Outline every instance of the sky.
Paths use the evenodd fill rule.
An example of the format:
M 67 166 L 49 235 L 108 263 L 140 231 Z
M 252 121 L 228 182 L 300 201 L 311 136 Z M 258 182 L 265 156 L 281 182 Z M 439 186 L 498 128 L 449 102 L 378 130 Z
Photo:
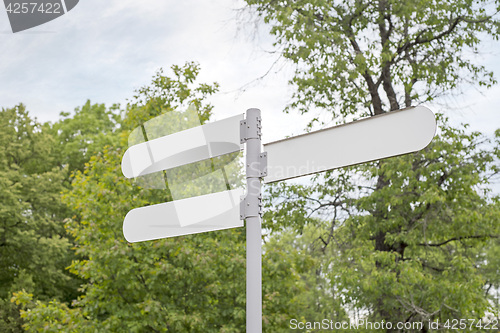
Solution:
M 245 112 L 247 108 L 256 107 L 263 111 L 263 142 L 278 140 L 287 135 L 302 133 L 309 118 L 293 113 L 285 115 L 282 111 L 290 99 L 292 91 L 287 82 L 293 73 L 291 67 L 285 67 L 277 74 L 274 70 L 263 80 L 250 84 L 243 93 L 240 89 L 267 72 L 277 57 L 271 53 L 273 38 L 267 33 L 268 27 L 259 25 L 257 34 L 252 38 L 253 28 L 243 29 L 237 10 L 245 5 L 239 0 L 184 1 L 159 0 L 84 0 L 65 15 L 44 25 L 23 32 L 12 34 L 5 9 L 0 7 L 0 107 L 11 107 L 21 102 L 27 105 L 28 110 L 41 121 L 56 121 L 61 111 L 71 111 L 90 99 L 92 103 L 123 104 L 133 96 L 134 90 L 149 83 L 156 70 L 161 67 L 168 68 L 174 64 L 181 65 L 188 61 L 196 61 L 201 65 L 200 82 L 220 82 L 221 91 L 211 98 L 215 120 Z M 435 111 L 445 112 L 456 124 L 466 122 L 471 124 L 471 129 L 491 134 L 499 126 L 500 86 L 479 91 L 465 86 L 465 93 L 444 109 L 441 105 L 428 105 Z M 481 61 L 490 68 L 500 74 L 500 42 L 485 46 Z

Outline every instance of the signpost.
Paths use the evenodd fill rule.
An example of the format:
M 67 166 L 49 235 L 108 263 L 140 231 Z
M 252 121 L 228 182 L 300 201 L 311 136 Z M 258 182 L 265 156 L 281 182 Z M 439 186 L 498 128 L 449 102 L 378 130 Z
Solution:
M 315 173 L 319 172 L 367 162 L 417 151 L 426 147 L 435 135 L 436 127 L 435 115 L 427 108 L 420 106 L 392 112 L 305 134 L 265 144 L 265 149 L 269 157 L 268 174 L 264 179 L 265 184 Z
M 125 238 L 130 242 L 136 242 L 243 226 L 242 220 L 246 220 L 246 239 L 247 245 L 246 282 L 246 317 L 247 333 L 262 333 L 261 226 L 262 207 L 261 200 L 261 180 L 270 183 L 417 151 L 426 147 L 435 135 L 436 121 L 433 113 L 427 108 L 419 106 L 364 119 L 350 123 L 273 142 L 264 145 L 264 152 L 261 151 L 261 115 L 258 109 L 248 109 L 244 120 L 241 115 L 139 143 L 129 148 L 122 159 L 122 171 L 127 178 L 131 178 L 166 171 L 166 182 L 171 184 L 168 171 L 187 166 L 190 174 L 201 180 L 179 188 L 194 188 L 214 192 L 155 205 L 133 209 L 125 217 L 123 228 Z M 226 157 L 239 152 L 242 144 L 246 144 L 245 170 L 246 184 L 246 196 L 239 185 L 237 172 L 233 173 L 239 160 Z M 202 163 L 204 159 L 210 159 L 210 168 L 201 168 L 195 163 Z M 223 187 L 213 185 L 215 179 L 223 179 Z M 172 172 L 174 183 L 180 172 Z M 215 163 L 214 158 L 221 158 L 224 163 Z M 180 198 L 187 193 L 179 191 Z M 172 195 L 176 200 L 175 190 Z

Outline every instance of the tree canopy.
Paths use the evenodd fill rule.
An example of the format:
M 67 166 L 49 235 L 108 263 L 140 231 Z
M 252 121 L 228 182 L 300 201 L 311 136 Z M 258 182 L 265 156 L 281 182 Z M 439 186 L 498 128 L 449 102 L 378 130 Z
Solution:
M 94 112 L 89 104 L 78 110 L 74 118 L 64 115 L 60 124 L 55 127 L 62 141 L 86 144 L 87 149 L 77 149 L 90 155 L 78 155 L 79 160 L 86 160 L 85 166 L 75 165 L 71 179 L 71 187 L 64 191 L 63 201 L 71 213 L 63 224 L 76 252 L 68 271 L 81 280 L 80 295 L 69 300 L 55 298 L 41 299 L 31 290 L 21 287 L 14 290 L 13 303 L 22 309 L 21 314 L 26 331 L 131 332 L 242 332 L 245 326 L 245 228 L 131 244 L 123 238 L 122 225 L 124 217 L 130 209 L 171 200 L 164 190 L 146 189 L 123 177 L 119 166 L 130 131 L 156 116 L 196 104 L 203 122 L 211 116 L 211 106 L 205 102 L 205 97 L 217 90 L 216 84 L 197 84 L 199 66 L 191 62 L 182 66 L 172 66 L 172 76 L 166 76 L 161 70 L 154 76 L 151 85 L 141 88 L 125 110 L 123 120 L 115 117 L 112 109 L 108 111 L 102 106 L 96 106 Z M 287 332 L 289 317 L 299 317 L 302 309 L 315 300 L 312 296 L 323 293 L 316 287 L 325 283 L 324 279 L 311 278 L 308 284 L 304 282 L 313 266 L 319 259 L 306 252 L 302 254 L 291 238 L 279 244 L 271 237 L 264 249 L 264 321 L 269 332 Z M 114 126 L 114 139 L 99 136 L 100 131 L 90 131 L 69 135 L 82 119 L 94 119 L 96 127 L 103 123 Z M 67 161 L 64 154 L 57 162 Z M 328 313 L 328 308 L 317 313 Z M 327 301 L 339 305 L 338 301 Z
M 362 318 L 390 322 L 410 322 L 438 320 L 442 323 L 454 318 L 482 318 L 492 311 L 498 316 L 498 307 L 491 305 L 498 274 L 492 266 L 500 232 L 499 199 L 486 189 L 498 170 L 498 137 L 487 139 L 476 133 L 468 133 L 464 128 L 454 128 L 440 115 L 440 129 L 434 141 L 422 152 L 319 175 L 313 178 L 311 185 L 283 183 L 269 188 L 266 226 L 278 234 L 291 229 L 301 232 L 312 226 L 322 231 L 312 244 L 331 257 L 331 264 L 323 268 L 329 275 L 332 293 L 343 299 L 345 309 L 351 309 L 351 319 L 358 312 Z M 481 64 L 478 56 L 482 43 L 499 37 L 498 1 L 322 1 L 310 0 L 298 1 L 246 0 L 247 5 L 270 25 L 277 52 L 297 68 L 290 84 L 295 88 L 292 101 L 285 111 L 297 110 L 303 113 L 315 109 L 340 122 L 362 116 L 371 116 L 415 105 L 457 92 L 467 84 L 489 87 L 497 82 L 492 73 Z M 427 324 L 421 331 L 430 330 Z
M 209 120 L 213 109 L 206 99 L 218 90 L 218 83 L 198 83 L 199 66 L 194 63 L 171 67 L 169 74 L 160 69 L 149 84 L 139 89 L 126 107 L 87 103 L 71 113 L 62 113 L 58 122 L 42 124 L 31 118 L 23 105 L 1 110 L 0 155 L 0 298 L 0 331 L 96 332 L 242 332 L 245 326 L 244 228 L 134 244 L 126 243 L 121 230 L 124 216 L 130 209 L 173 199 L 168 191 L 143 188 L 121 176 L 120 163 L 130 132 L 156 116 L 195 105 L 202 123 Z M 304 321 L 368 319 L 372 321 L 425 323 L 422 332 L 430 331 L 430 322 L 440 322 L 440 331 L 453 331 L 448 322 L 453 319 L 485 319 L 499 315 L 500 199 L 488 187 L 499 173 L 500 129 L 494 138 L 450 126 L 445 116 L 439 115 L 439 130 L 435 140 L 426 149 L 413 154 L 316 175 L 309 184 L 280 183 L 267 188 L 263 264 L 263 327 L 267 332 L 288 332 L 291 318 Z M 402 1 L 246 0 L 247 4 L 271 26 L 278 51 L 297 68 L 291 81 L 295 94 L 286 111 L 308 112 L 313 108 L 340 122 L 359 117 L 375 115 L 430 101 L 460 90 L 466 84 L 488 87 L 496 83 L 493 73 L 482 65 L 478 56 L 483 42 L 498 39 L 500 2 L 487 0 L 429 1 Z M 491 331 L 475 326 L 474 331 Z
M 500 26 L 497 13 L 500 7 L 499 1 L 479 0 L 437 1 L 356 0 L 348 1 L 301 0 L 296 1 L 249 0 L 245 2 L 271 25 L 271 32 L 276 38 L 275 45 L 282 56 L 297 65 L 295 75 L 291 82 L 295 88 L 294 99 L 288 108 L 306 112 L 314 105 L 336 115 L 374 115 L 431 100 L 448 93 L 465 82 L 489 87 L 496 82 L 492 72 L 479 63 L 477 56 L 483 43 L 491 39 L 498 40 Z
M 0 216 L 0 280 L 2 281 L 0 291 L 0 314 L 2 318 L 0 330 L 4 332 L 19 331 L 21 327 L 19 312 L 10 302 L 12 292 L 24 290 L 40 301 L 55 300 L 68 303 L 79 295 L 78 288 L 82 281 L 66 270 L 75 256 L 72 250 L 73 239 L 64 229 L 64 220 L 72 215 L 72 211 L 61 201 L 61 193 L 70 187 L 69 179 L 71 171 L 83 169 L 85 164 L 100 148 L 96 143 L 104 131 L 110 134 L 105 140 L 111 140 L 115 125 L 109 121 L 103 126 L 97 125 L 98 119 L 102 120 L 109 116 L 103 105 L 91 105 L 89 101 L 84 108 L 76 110 L 73 119 L 66 114 L 62 115 L 64 119 L 54 124 L 42 124 L 30 116 L 25 106 L 21 104 L 13 108 L 3 109 L 0 113 L 1 132 L 0 139 L 3 148 L 0 154 L 0 177 L 2 205 Z M 83 116 L 88 121 L 80 121 Z

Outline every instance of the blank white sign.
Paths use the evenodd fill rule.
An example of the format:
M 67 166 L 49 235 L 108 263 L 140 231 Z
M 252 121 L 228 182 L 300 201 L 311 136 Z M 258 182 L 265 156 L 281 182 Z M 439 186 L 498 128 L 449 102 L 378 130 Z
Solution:
M 125 177 L 132 178 L 153 173 L 172 168 L 238 151 L 241 149 L 240 136 L 240 121 L 243 120 L 243 115 L 238 115 L 229 118 L 189 129 L 131 146 L 125 153 L 122 159 L 121 168 Z
M 123 230 L 124 236 L 128 242 L 137 242 L 191 234 L 231 228 L 243 226 L 243 222 L 240 218 L 240 206 L 241 198 L 244 193 L 244 189 L 236 189 L 228 191 L 221 192 L 154 205 L 137 208 L 132 210 L 126 215 L 123 225 Z
M 430 143 L 436 132 L 436 120 L 434 114 L 426 107 L 418 106 L 363 119 L 350 123 L 301 135 L 263 145 L 268 157 L 268 166 L 267 175 L 264 179 L 265 184 L 302 176 L 324 171 L 413 152 L 423 149 Z

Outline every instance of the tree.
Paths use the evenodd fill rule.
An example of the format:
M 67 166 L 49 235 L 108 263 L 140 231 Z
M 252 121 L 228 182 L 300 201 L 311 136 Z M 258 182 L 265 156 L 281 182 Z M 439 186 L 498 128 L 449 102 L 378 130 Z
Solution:
M 13 301 L 24 309 L 21 313 L 28 331 L 48 330 L 52 331 L 105 332 L 242 332 L 245 326 L 245 249 L 243 228 L 132 244 L 127 243 L 122 234 L 123 218 L 130 209 L 171 200 L 164 190 L 144 189 L 121 175 L 120 164 L 129 133 L 152 118 L 191 105 L 196 105 L 200 113 L 202 122 L 208 120 L 212 107 L 203 100 L 217 89 L 217 85 L 199 84 L 195 81 L 200 67 L 192 62 L 182 66 L 172 66 L 173 77 L 165 76 L 162 71 L 158 72 L 151 85 L 140 89 L 127 109 L 117 144 L 106 148 L 91 158 L 83 171 L 77 171 L 73 178 L 71 190 L 66 192 L 64 201 L 73 209 L 74 217 L 66 222 L 66 228 L 75 240 L 76 255 L 80 258 L 71 264 L 70 271 L 85 281 L 82 287 L 83 294 L 70 305 L 56 300 L 48 302 L 36 301 L 28 291 L 14 294 Z M 306 300 L 299 291 L 305 288 L 301 278 L 311 266 L 298 255 L 296 248 L 288 247 L 286 251 L 268 247 L 264 256 L 265 288 L 264 300 L 265 318 L 270 332 L 287 331 L 289 317 L 298 315 Z M 283 270 L 283 266 L 297 267 L 291 271 Z M 292 260 L 287 260 L 286 253 L 293 253 Z
M 482 41 L 488 37 L 498 40 L 500 25 L 496 14 L 500 5 L 498 1 L 476 0 L 444 1 L 399 1 L 389 0 L 367 1 L 327 1 L 305 0 L 296 1 L 246 0 L 248 4 L 272 26 L 271 33 L 276 36 L 276 43 L 284 57 L 297 65 L 295 75 L 291 82 L 295 88 L 294 99 L 288 109 L 296 108 L 302 112 L 307 112 L 312 105 L 327 110 L 334 115 L 374 115 L 434 99 L 467 82 L 489 87 L 496 82 L 492 73 L 475 61 Z
M 107 109 L 104 104 L 92 104 L 89 99 L 82 107 L 75 109 L 73 114 L 66 112 L 60 114 L 61 118 L 48 129 L 49 133 L 54 137 L 55 141 L 54 149 L 58 165 L 66 168 L 69 177 L 72 172 L 83 171 L 85 163 L 89 162 L 90 158 L 100 152 L 107 145 L 115 145 L 119 139 L 116 133 L 120 125 L 119 105 L 113 105 L 111 108 Z
M 363 308 L 371 319 L 390 321 L 413 321 L 436 318 L 443 320 L 469 315 L 479 319 L 488 308 L 487 296 L 484 292 L 486 276 L 480 274 L 484 266 L 487 251 L 483 247 L 499 235 L 498 201 L 481 190 L 490 182 L 486 175 L 497 173 L 493 159 L 498 156 L 498 147 L 478 149 L 478 134 L 467 135 L 460 129 L 452 129 L 443 122 L 442 134 L 423 153 L 379 162 L 368 167 L 358 167 L 317 177 L 319 184 L 311 186 L 295 186 L 278 185 L 271 189 L 269 206 L 274 209 L 267 214 L 268 227 L 278 231 L 286 225 L 299 231 L 319 217 L 330 221 L 324 235 L 318 239 L 332 255 L 340 270 L 331 271 L 332 287 L 347 293 L 349 305 Z M 269 23 L 281 55 L 297 66 L 291 83 L 295 88 L 292 102 L 286 110 L 296 109 L 304 113 L 315 107 L 340 121 L 354 117 L 376 115 L 432 100 L 452 93 L 466 83 L 489 87 L 496 82 L 491 72 L 476 62 L 481 42 L 489 38 L 498 40 L 500 26 L 497 15 L 500 5 L 497 1 L 343 1 L 298 1 L 246 0 L 247 4 Z M 459 285 L 466 285 L 469 292 L 460 292 Z M 360 171 L 365 177 L 355 176 L 352 170 Z M 454 306 L 448 309 L 450 299 Z
M 117 129 L 118 115 L 114 114 L 116 107 L 107 110 L 103 105 L 91 105 L 89 100 L 82 108 L 76 109 L 74 115 L 62 113 L 62 119 L 54 124 L 48 123 L 42 124 L 31 118 L 24 105 L 2 110 L 0 114 L 0 121 L 3 129 L 0 138 L 4 150 L 0 153 L 0 179 L 3 208 L 0 216 L 1 226 L 0 265 L 1 269 L 0 314 L 3 320 L 0 328 L 1 332 L 21 331 L 22 322 L 19 317 L 19 308 L 10 302 L 12 293 L 23 290 L 39 301 L 69 302 L 79 295 L 78 287 L 83 281 L 66 270 L 75 256 L 71 249 L 74 243 L 72 237 L 66 232 L 63 221 L 74 214 L 61 200 L 61 192 L 69 188 L 71 175 L 75 170 L 83 170 L 85 163 L 106 144 L 117 138 L 111 134 Z
M 489 143 L 477 133 L 468 134 L 462 129 L 454 129 L 442 124 L 440 133 L 428 147 L 421 152 L 316 176 L 312 185 L 278 184 L 269 189 L 264 225 L 278 235 L 284 230 L 294 229 L 300 235 L 308 228 L 317 228 L 316 238 L 308 240 L 319 255 L 327 254 L 331 261 L 324 261 L 317 267 L 328 275 L 332 294 L 342 298 L 346 309 L 351 310 L 351 318 L 356 309 L 373 321 L 398 322 L 420 322 L 439 321 L 442 325 L 448 320 L 458 318 L 480 319 L 488 313 L 498 314 L 498 240 L 500 236 L 500 197 L 491 195 L 488 186 L 491 176 L 498 173 L 499 142 Z M 376 188 L 380 174 L 385 175 L 387 182 L 383 188 Z M 378 245 L 380 233 L 385 236 L 384 242 Z
M 60 201 L 60 193 L 64 188 L 62 184 L 64 177 L 60 168 L 56 167 L 53 154 L 53 139 L 41 124 L 31 118 L 22 104 L 12 108 L 0 111 L 0 122 L 2 130 L 0 134 L 0 143 L 3 148 L 0 152 L 0 200 L 2 204 L 0 211 L 0 312 L 1 319 L 0 330 L 6 332 L 15 332 L 20 330 L 21 323 L 18 317 L 18 309 L 12 307 L 10 301 L 11 293 L 23 289 L 33 293 L 38 298 L 44 300 L 52 299 L 67 300 L 76 297 L 77 282 L 65 269 L 71 262 L 70 242 L 62 224 L 66 211 L 65 207 Z

